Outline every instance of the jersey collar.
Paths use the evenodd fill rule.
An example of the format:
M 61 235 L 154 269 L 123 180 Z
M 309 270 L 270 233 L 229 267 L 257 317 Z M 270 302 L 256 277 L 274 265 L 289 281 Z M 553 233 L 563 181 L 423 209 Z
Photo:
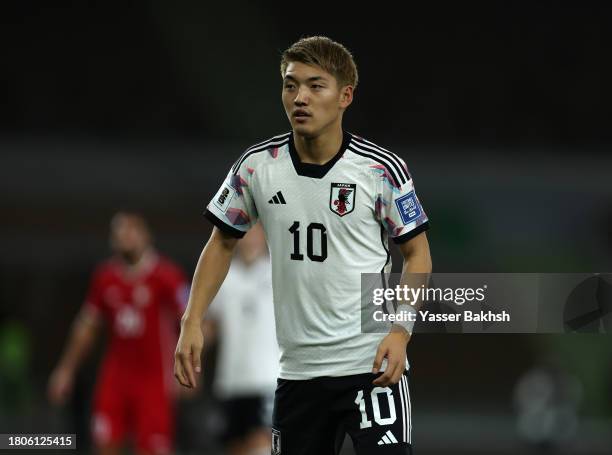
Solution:
M 343 131 L 343 140 L 339 150 L 329 161 L 323 164 L 306 163 L 302 163 L 296 150 L 293 137 L 293 133 L 289 135 L 289 151 L 293 165 L 297 174 L 302 176 L 320 179 L 324 177 L 334 165 L 342 156 L 348 145 L 351 139 L 350 133 Z

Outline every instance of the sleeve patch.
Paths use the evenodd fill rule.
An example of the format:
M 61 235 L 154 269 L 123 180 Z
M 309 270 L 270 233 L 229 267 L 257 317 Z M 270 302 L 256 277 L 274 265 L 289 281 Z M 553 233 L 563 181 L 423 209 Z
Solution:
M 215 196 L 213 200 L 214 204 L 221 212 L 225 214 L 236 192 L 231 186 L 226 184 L 221 187 L 219 192 Z
M 396 206 L 400 214 L 403 224 L 406 225 L 411 223 L 421 216 L 421 209 L 416 198 L 415 192 L 412 191 L 400 197 L 395 200 Z

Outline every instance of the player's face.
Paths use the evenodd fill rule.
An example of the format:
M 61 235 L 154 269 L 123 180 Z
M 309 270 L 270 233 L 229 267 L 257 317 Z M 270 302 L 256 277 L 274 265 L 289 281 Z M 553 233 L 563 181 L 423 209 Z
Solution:
M 282 99 L 285 110 L 294 131 L 298 134 L 308 137 L 315 137 L 331 126 L 340 125 L 343 112 L 352 100 L 352 86 L 338 87 L 335 77 L 316 65 L 309 65 L 299 62 L 290 62 L 287 66 L 283 83 Z
M 135 216 L 124 214 L 120 214 L 115 216 L 111 224 L 111 244 L 114 251 L 119 254 L 126 257 L 135 256 L 139 256 L 149 245 L 149 235 L 143 220 Z

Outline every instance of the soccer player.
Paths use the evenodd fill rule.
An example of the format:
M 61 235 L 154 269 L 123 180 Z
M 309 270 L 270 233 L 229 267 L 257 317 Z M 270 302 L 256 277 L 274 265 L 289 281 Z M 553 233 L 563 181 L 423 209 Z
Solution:
M 172 374 L 172 352 L 176 342 L 179 323 L 188 291 L 186 279 L 178 266 L 160 255 L 152 248 L 150 231 L 144 219 L 136 213 L 120 212 L 113 217 L 111 223 L 111 244 L 115 256 L 99 265 L 94 274 L 87 297 L 74 323 L 71 335 L 60 361 L 50 377 L 48 391 L 50 400 L 57 405 L 65 402 L 71 391 L 76 371 L 94 343 L 100 328 L 104 323 L 109 333 L 109 342 L 98 376 L 94 397 L 92 422 L 92 435 L 99 454 L 118 454 L 128 436 L 139 454 L 167 454 L 173 451 L 174 421 L 173 400 L 176 389 Z
M 209 336 L 216 335 L 219 343 L 214 389 L 224 409 L 227 424 L 222 439 L 230 455 L 269 455 L 273 397 L 279 368 L 278 357 L 278 348 L 275 332 L 270 263 L 263 230 L 258 222 L 237 245 L 237 255 L 221 288 L 208 310 L 204 331 L 206 343 L 210 343 Z
M 272 436 L 272 453 L 286 455 L 336 455 L 347 432 L 358 454 L 409 454 L 412 450 L 411 439 L 410 398 L 408 393 L 406 348 L 411 335 L 410 324 L 392 324 L 388 333 L 365 333 L 361 329 L 361 273 L 390 272 L 389 236 L 398 244 L 404 260 L 400 284 L 407 283 L 409 273 L 429 273 L 432 265 L 425 232 L 430 223 L 415 193 L 414 183 L 403 160 L 393 153 L 342 128 L 342 116 L 351 103 L 359 76 L 352 56 L 344 46 L 325 37 L 304 37 L 286 50 L 281 56 L 282 101 L 293 131 L 270 138 L 247 149 L 233 165 L 224 183 L 207 207 L 205 216 L 216 226 L 199 259 L 175 355 L 175 376 L 182 385 L 194 388 L 201 365 L 202 336 L 200 320 L 227 273 L 235 243 L 259 220 L 263 225 L 271 254 L 277 337 L 280 349 L 280 372 L 275 397 Z

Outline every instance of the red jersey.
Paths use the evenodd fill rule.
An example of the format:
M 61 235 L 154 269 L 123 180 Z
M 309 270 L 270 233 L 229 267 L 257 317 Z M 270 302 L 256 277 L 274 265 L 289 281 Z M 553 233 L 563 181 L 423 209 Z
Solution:
M 102 377 L 110 370 L 126 378 L 164 378 L 164 382 L 168 381 L 173 382 L 172 373 L 173 353 L 177 340 L 180 318 L 187 302 L 188 288 L 184 273 L 173 262 L 151 251 L 146 253 L 137 265 L 131 266 L 116 258 L 105 261 L 95 271 L 85 305 L 95 313 L 102 316 L 109 330 L 110 338 L 102 369 Z

